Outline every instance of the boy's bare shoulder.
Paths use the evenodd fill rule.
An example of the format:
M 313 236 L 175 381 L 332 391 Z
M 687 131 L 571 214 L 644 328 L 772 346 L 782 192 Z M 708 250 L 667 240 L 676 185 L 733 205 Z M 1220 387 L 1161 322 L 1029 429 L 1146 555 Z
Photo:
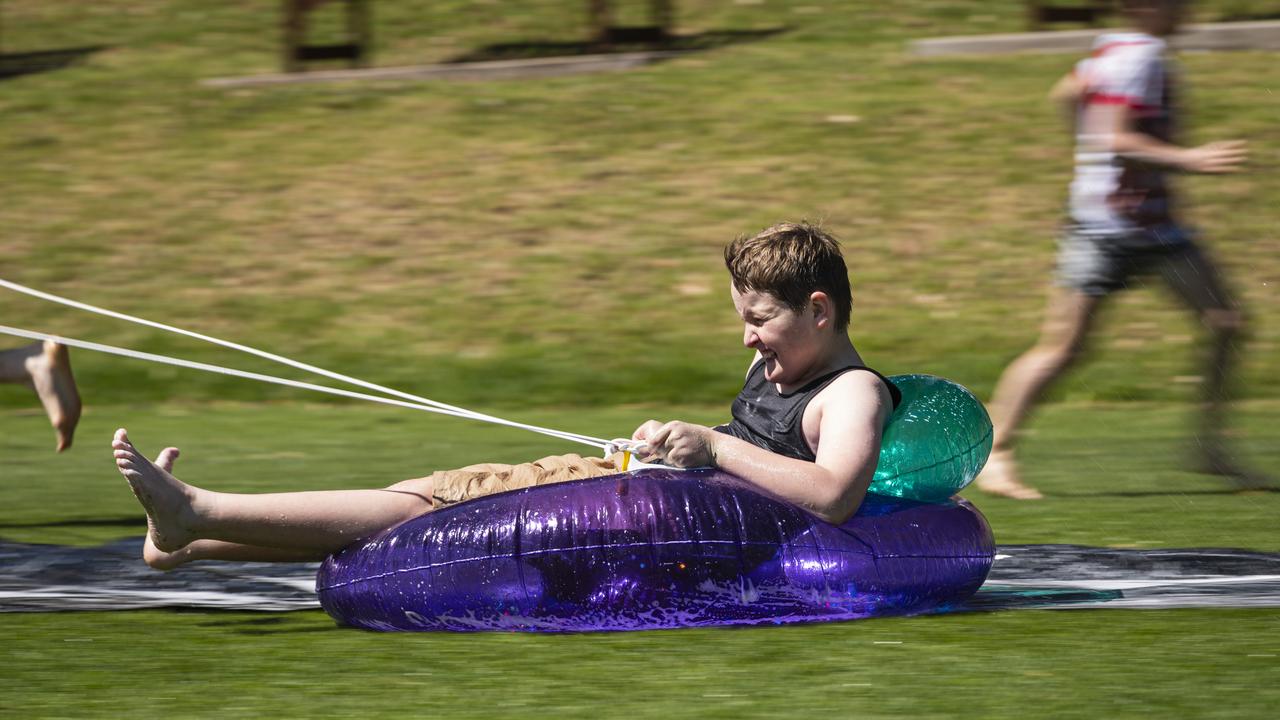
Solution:
M 882 409 L 887 409 L 892 405 L 892 401 L 888 388 L 878 375 L 868 370 L 855 370 L 841 374 L 814 399 L 820 401 L 825 408 L 838 407 L 856 414 L 871 411 L 878 413 Z
M 866 452 L 869 447 L 878 447 L 881 429 L 892 408 L 892 400 L 885 383 L 874 373 L 863 369 L 843 373 L 814 398 L 805 412 L 802 423 L 808 441 L 816 453 L 821 444 L 821 436 L 829 434 L 841 440 L 832 445 L 843 463 L 859 452 Z M 870 445 L 847 442 L 850 437 L 865 437 Z M 859 467 L 859 462 L 853 462 L 846 467 Z

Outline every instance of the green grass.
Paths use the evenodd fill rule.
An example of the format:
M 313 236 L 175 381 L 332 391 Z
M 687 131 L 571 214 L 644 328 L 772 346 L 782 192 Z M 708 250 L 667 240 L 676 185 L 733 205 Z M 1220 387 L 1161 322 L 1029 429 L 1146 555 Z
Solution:
M 135 612 L 5 617 L 7 657 L 0 686 L 15 717 L 142 716 L 155 717 L 367 717 L 405 714 L 455 718 L 531 717 L 756 718 L 787 716 L 1053 718 L 1135 717 L 1268 718 L 1277 700 L 1277 615 L 1272 611 L 1112 611 L 1047 611 L 887 620 L 828 625 L 579 636 L 445 635 L 387 635 L 337 630 L 321 613 L 262 614 Z
M 1075 59 L 1064 55 L 919 60 L 902 51 L 912 37 L 1021 30 L 1023 3 L 931 0 L 889 3 L 681 0 L 678 21 L 683 33 L 785 28 L 785 32 L 621 74 L 494 82 L 389 82 L 223 91 L 201 87 L 200 79 L 276 71 L 279 2 L 4 0 L 3 53 L 103 46 L 66 68 L 0 80 L 0 278 L 269 349 L 437 399 L 592 434 L 623 434 L 648 416 L 719 420 L 746 364 L 718 257 L 724 241 L 781 219 L 818 218 L 844 238 L 855 290 L 854 340 L 883 372 L 937 372 L 987 395 L 1004 364 L 1034 340 L 1070 165 L 1068 142 L 1044 92 Z M 0 714 L 17 717 L 146 716 L 656 716 L 1271 717 L 1276 703 L 1277 614 L 1271 610 L 1095 611 L 1027 611 L 793 627 L 561 637 L 374 634 L 338 629 L 320 612 L 269 614 L 163 612 L 0 615 Z M 389 409 L 300 402 L 297 392 L 78 352 L 73 359 L 89 407 L 75 449 L 53 457 L 52 434 L 24 389 L 0 385 L 0 538 L 89 545 L 140 532 L 139 512 L 103 450 L 112 428 L 127 424 L 142 447 L 183 446 L 182 477 L 227 491 L 373 486 L 483 459 L 514 461 L 567 448 L 521 434 Z M 1027 478 L 1049 494 L 1040 504 L 976 497 L 1002 544 L 1063 543 L 1139 548 L 1227 546 L 1280 552 L 1278 494 L 1229 495 L 1218 481 L 1184 471 L 1198 329 L 1161 291 L 1122 296 L 1106 313 L 1093 356 L 1056 392 L 1024 443 Z M 1188 55 L 1189 139 L 1249 138 L 1255 171 L 1230 178 L 1185 178 L 1189 209 L 1255 320 L 1239 388 L 1238 447 L 1249 462 L 1280 475 L 1275 425 L 1280 394 L 1280 245 L 1274 212 L 1280 192 L 1274 52 Z M 376 3 L 377 65 L 441 62 L 497 43 L 582 40 L 581 0 Z M 5 293 L 0 323 L 275 373 L 258 361 Z M 1266 12 L 1265 2 L 1222 0 L 1196 4 L 1203 20 Z
M 784 218 L 820 218 L 846 242 L 855 290 L 854 337 L 871 362 L 887 372 L 938 372 L 986 394 L 1005 363 L 1034 339 L 1070 166 L 1068 140 L 1044 93 L 1075 59 L 1064 55 L 923 60 L 903 54 L 911 37 L 1021 28 L 1021 2 L 765 3 L 681 2 L 681 32 L 786 28 L 786 32 L 626 73 L 512 81 L 355 83 L 226 91 L 201 87 L 200 79 L 275 70 L 277 4 L 120 1 L 94 3 L 6 1 L 4 47 L 10 52 L 103 44 L 79 65 L 4 80 L 0 101 L 0 157 L 4 165 L 0 267 L 7 278 L 109 307 L 273 349 L 457 404 L 520 405 L 717 402 L 731 392 L 745 363 L 718 253 L 728 239 Z M 1186 56 L 1191 91 L 1190 140 L 1248 137 L 1258 171 L 1231 178 L 1186 178 L 1189 208 L 1257 322 L 1239 390 L 1247 397 L 1276 397 L 1280 256 L 1273 215 L 1280 176 L 1264 170 L 1280 159 L 1270 52 Z M 1107 315 L 1097 362 L 1057 391 L 1066 399 L 1189 400 L 1197 327 L 1162 291 L 1124 296 Z M 485 3 L 380 3 L 376 13 L 380 65 L 438 61 L 497 42 L 575 39 L 584 32 L 578 0 L 541 0 L 506 9 Z M 293 398 L 291 393 L 80 354 L 77 366 L 95 401 Z M 242 360 L 150 331 L 8 294 L 1 300 L 6 323 L 218 362 Z M 1205 14 L 1232 12 L 1226 3 L 1208 3 Z M 0 391 L 0 404 L 26 402 Z
M 359 405 L 218 403 L 89 407 L 71 452 L 52 455 L 53 434 L 38 411 L 4 412 L 0 454 L 5 460 L 5 480 L 0 485 L 0 536 L 19 541 L 94 544 L 139 533 L 119 523 L 138 514 L 136 503 L 115 473 L 107 448 L 113 429 L 127 426 L 134 441 L 152 456 L 167 444 L 182 447 L 178 476 L 198 485 L 233 493 L 385 486 L 399 480 L 482 461 L 517 462 L 555 453 L 591 450 L 518 431 L 392 408 Z M 1049 494 L 1053 502 L 1025 503 L 975 496 L 995 528 L 998 542 L 1008 544 L 1059 542 L 1122 547 L 1237 547 L 1280 552 L 1280 536 L 1274 530 L 1280 494 L 1235 496 L 1214 478 L 1188 472 L 1190 408 L 1166 402 L 1050 405 L 1033 423 L 1022 448 L 1027 480 Z M 624 436 L 646 419 L 682 419 L 703 423 L 721 422 L 727 415 L 728 398 L 722 406 L 626 406 L 600 409 L 564 408 L 507 413 L 512 419 L 606 436 Z M 1236 447 L 1244 462 L 1280 476 L 1280 447 L 1270 439 L 1280 403 L 1270 400 L 1242 402 L 1234 419 Z
M 319 610 L 286 614 L 154 611 L 1 615 L 0 696 L 6 709 L 21 717 L 110 716 L 132 711 L 174 717 L 367 716 L 412 712 L 449 717 L 586 716 L 773 717 L 795 713 L 876 717 L 1267 717 L 1276 702 L 1279 615 L 1273 610 L 1023 611 L 822 625 L 557 637 L 514 635 L 385 635 L 338 628 Z M 0 536 L 8 540 L 88 545 L 139 534 L 140 512 L 104 449 L 112 428 L 126 424 L 139 444 L 155 453 L 164 443 L 182 446 L 181 477 L 219 490 L 256 491 L 372 486 L 479 459 L 516 460 L 567 448 L 513 432 L 391 409 L 325 405 L 224 403 L 90 407 L 76 447 L 60 457 L 50 454 L 51 433 L 38 413 L 4 413 L 5 480 L 0 485 Z M 1028 478 L 1049 495 L 1042 503 L 1021 503 L 968 493 L 990 519 L 1000 544 L 1065 543 L 1122 547 L 1236 547 L 1279 552 L 1280 493 L 1231 495 L 1219 481 L 1184 471 L 1186 408 L 1168 403 L 1070 404 L 1047 407 L 1024 444 Z M 521 420 L 617 434 L 655 414 L 708 422 L 723 416 L 723 409 L 698 406 L 673 408 L 562 409 L 520 413 Z M 1279 407 L 1275 401 L 1249 401 L 1238 412 L 1239 449 L 1261 468 L 1280 471 L 1280 448 L 1265 439 Z

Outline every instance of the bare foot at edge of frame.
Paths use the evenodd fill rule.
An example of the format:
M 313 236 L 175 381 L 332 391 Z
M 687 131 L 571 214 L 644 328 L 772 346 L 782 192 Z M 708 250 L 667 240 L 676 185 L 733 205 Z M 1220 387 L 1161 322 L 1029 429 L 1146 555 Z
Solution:
M 71 369 L 68 347 L 46 339 L 26 361 L 25 368 L 30 377 L 29 384 L 38 396 L 57 435 L 57 452 L 62 452 L 71 447 L 75 430 L 82 414 L 82 404 Z

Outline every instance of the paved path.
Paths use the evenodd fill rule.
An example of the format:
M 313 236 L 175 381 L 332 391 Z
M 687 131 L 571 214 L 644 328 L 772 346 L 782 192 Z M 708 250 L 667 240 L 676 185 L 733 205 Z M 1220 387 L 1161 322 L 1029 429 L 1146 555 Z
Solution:
M 1081 54 L 1087 52 L 1096 36 L 1110 30 L 1103 28 L 1083 30 L 947 37 L 917 40 L 908 44 L 911 54 L 922 56 L 937 56 L 1030 53 L 1068 53 Z M 1180 50 L 1280 50 L 1280 21 L 1258 21 L 1188 25 L 1173 41 L 1174 47 Z

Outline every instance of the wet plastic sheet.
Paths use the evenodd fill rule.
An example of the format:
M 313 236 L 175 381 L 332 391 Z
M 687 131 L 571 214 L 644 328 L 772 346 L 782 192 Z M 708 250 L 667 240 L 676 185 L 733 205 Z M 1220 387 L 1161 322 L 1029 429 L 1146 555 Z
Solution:
M 1119 608 L 1148 609 L 1280 607 L 1280 554 L 1211 548 L 1134 550 L 1065 545 L 1030 545 L 999 547 L 992 572 L 976 596 L 956 610 L 995 610 L 1025 608 Z
M 265 564 L 261 563 L 194 563 L 165 574 L 148 568 L 141 560 L 142 536 L 95 547 L 78 547 L 0 542 L 0 612 L 36 612 L 70 610 L 115 610 L 169 607 L 280 611 L 318 608 L 313 586 L 318 563 Z
M 1232 549 L 1187 549 L 1133 550 L 1060 545 L 998 546 L 996 560 L 985 585 L 971 600 L 949 612 L 1008 610 L 1022 608 L 1126 608 L 1135 609 L 1280 607 L 1280 555 Z M 181 608 L 276 611 L 320 608 L 313 590 L 317 564 L 195 563 L 166 574 L 151 570 L 140 562 L 141 537 L 95 547 L 78 547 L 0 542 L 0 612 L 34 612 L 160 608 Z

